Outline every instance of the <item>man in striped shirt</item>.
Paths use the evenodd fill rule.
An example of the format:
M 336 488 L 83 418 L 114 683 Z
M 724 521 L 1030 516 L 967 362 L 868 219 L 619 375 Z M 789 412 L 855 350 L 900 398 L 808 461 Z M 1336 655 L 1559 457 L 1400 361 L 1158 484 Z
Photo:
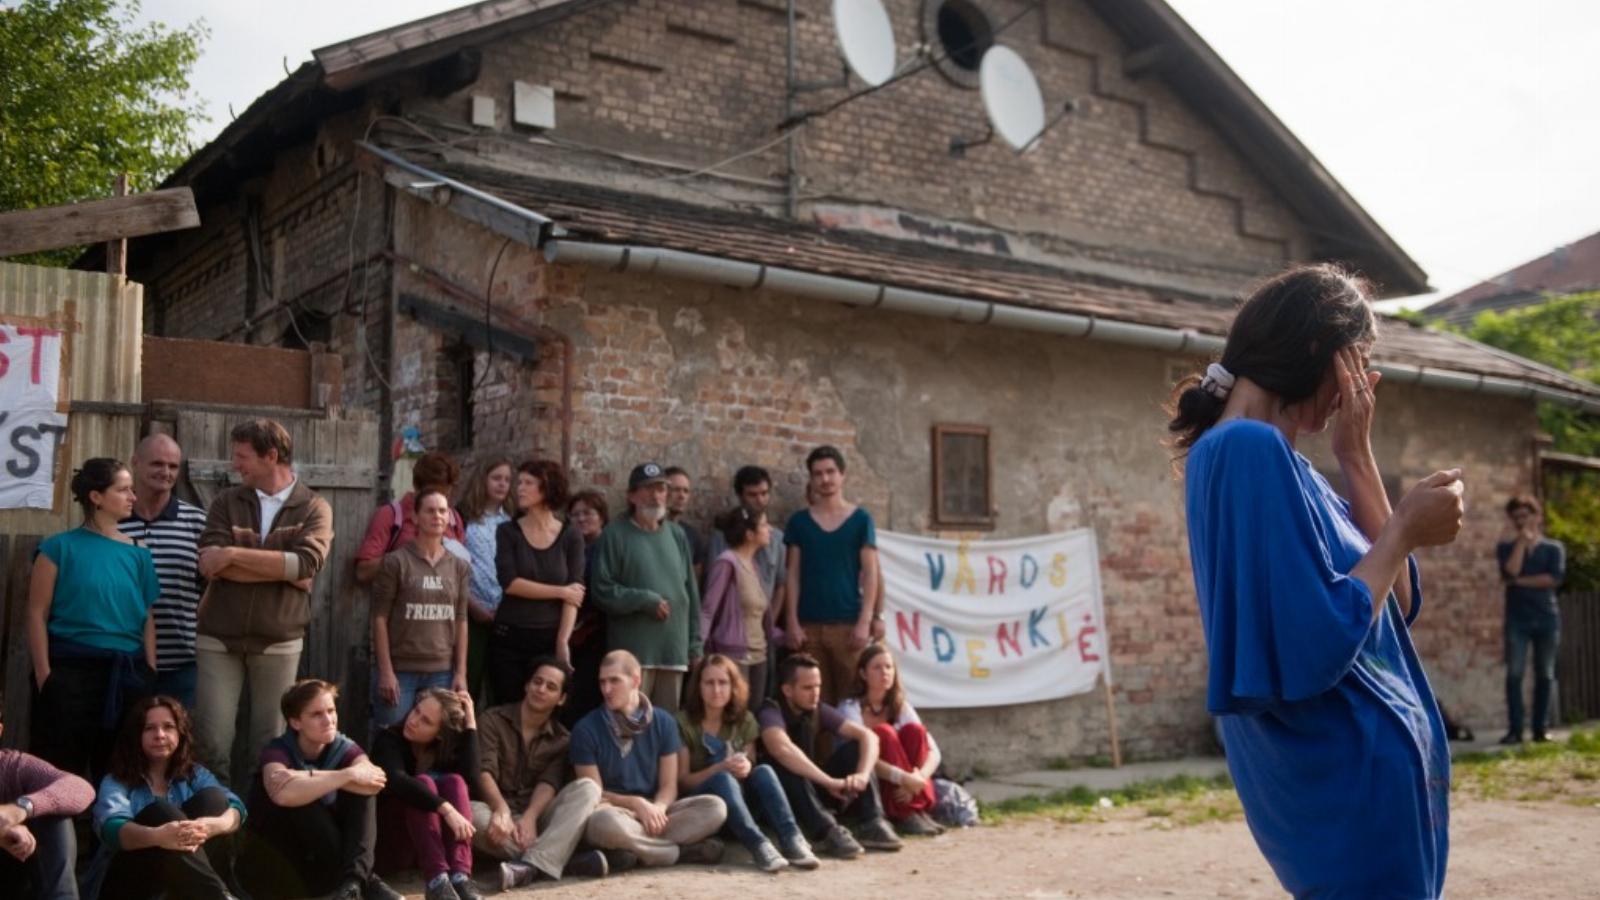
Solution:
M 170 436 L 154 433 L 140 442 L 131 460 L 136 499 L 132 514 L 118 525 L 121 532 L 142 542 L 151 551 L 161 586 L 161 594 L 154 608 L 157 648 L 156 692 L 178 698 L 187 707 L 193 707 L 196 693 L 196 609 L 203 588 L 198 568 L 197 542 L 207 520 L 205 511 L 172 495 L 182 464 L 181 448 Z

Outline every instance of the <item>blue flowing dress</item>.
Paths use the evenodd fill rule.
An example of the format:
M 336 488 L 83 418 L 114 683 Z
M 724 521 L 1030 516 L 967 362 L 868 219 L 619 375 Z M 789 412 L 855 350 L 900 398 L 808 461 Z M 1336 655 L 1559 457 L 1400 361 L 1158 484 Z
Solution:
M 1449 754 L 1442 718 L 1410 638 L 1409 627 L 1421 608 L 1422 594 L 1414 559 L 1406 562 L 1413 602 L 1406 618 L 1392 593 L 1374 619 L 1369 588 L 1349 575 L 1371 545 L 1351 518 L 1348 505 L 1272 425 L 1240 418 L 1213 427 L 1191 449 L 1186 466 L 1186 505 L 1192 563 L 1209 657 L 1207 709 L 1219 718 L 1230 770 L 1254 838 L 1285 888 L 1298 898 L 1437 898 L 1443 891 L 1448 849 Z

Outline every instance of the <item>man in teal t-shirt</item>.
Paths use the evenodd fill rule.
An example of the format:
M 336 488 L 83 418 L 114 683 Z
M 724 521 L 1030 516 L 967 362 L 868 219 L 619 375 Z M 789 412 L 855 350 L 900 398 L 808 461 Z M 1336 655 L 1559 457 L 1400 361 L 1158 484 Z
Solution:
M 631 652 L 642 666 L 641 689 L 654 706 L 673 713 L 678 709 L 683 680 L 690 664 L 703 653 L 699 628 L 700 600 L 689 546 L 682 529 L 666 525 L 666 476 L 661 466 L 647 462 L 631 471 L 628 487 L 629 514 L 611 523 L 600 536 L 594 554 L 593 588 L 596 601 L 608 615 L 609 646 Z
M 868 511 L 843 499 L 845 463 L 839 449 L 824 444 L 806 457 L 812 505 L 791 515 L 783 536 L 787 549 L 787 595 L 794 600 L 786 605 L 786 639 L 791 649 L 807 652 L 818 660 L 823 670 L 825 702 L 834 703 L 849 690 L 853 681 L 857 656 L 872 639 L 883 636 L 883 624 L 878 614 L 879 582 L 875 527 Z

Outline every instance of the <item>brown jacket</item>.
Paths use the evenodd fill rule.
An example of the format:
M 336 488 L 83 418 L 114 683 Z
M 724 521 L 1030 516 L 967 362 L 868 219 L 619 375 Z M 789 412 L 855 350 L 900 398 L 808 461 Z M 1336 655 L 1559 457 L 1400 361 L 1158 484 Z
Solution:
M 292 553 L 298 557 L 301 577 L 315 577 L 329 556 L 333 539 L 333 516 L 329 503 L 298 479 L 264 539 L 259 533 L 260 505 L 255 489 L 240 485 L 220 493 L 211 504 L 199 547 L 232 546 Z M 200 606 L 197 633 L 218 639 L 233 652 L 259 652 L 271 644 L 304 638 L 310 618 L 310 594 L 285 581 L 252 583 L 213 579 Z
M 479 719 L 480 768 L 493 779 L 515 815 L 520 815 L 530 802 L 537 786 L 543 782 L 558 792 L 570 778 L 568 763 L 569 733 L 553 716 L 528 744 L 522 743 L 520 701 L 491 708 Z

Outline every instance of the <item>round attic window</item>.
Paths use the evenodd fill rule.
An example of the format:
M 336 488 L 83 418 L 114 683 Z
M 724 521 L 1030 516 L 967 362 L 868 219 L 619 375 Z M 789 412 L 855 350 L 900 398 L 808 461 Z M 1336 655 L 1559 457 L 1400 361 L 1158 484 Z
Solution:
M 939 72 L 958 86 L 975 89 L 979 86 L 979 73 L 983 56 L 994 43 L 993 26 L 989 17 L 974 0 L 924 0 L 922 22 L 924 40 L 934 55 Z

